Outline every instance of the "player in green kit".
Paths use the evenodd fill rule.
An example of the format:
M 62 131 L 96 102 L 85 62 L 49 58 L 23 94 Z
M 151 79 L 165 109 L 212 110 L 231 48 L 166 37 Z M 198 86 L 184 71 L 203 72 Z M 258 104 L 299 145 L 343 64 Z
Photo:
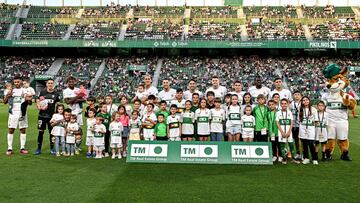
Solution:
M 255 117 L 256 121 L 255 132 L 254 141 L 257 142 L 267 142 L 268 140 L 268 121 L 267 117 L 268 111 L 269 111 L 267 106 L 265 105 L 266 99 L 264 95 L 261 94 L 257 96 L 257 100 L 258 104 L 254 107 L 253 112 L 253 116 Z
M 276 121 L 277 103 L 273 100 L 269 100 L 268 103 L 269 111 L 267 115 L 269 123 L 269 132 L 270 138 L 272 145 L 273 158 L 272 160 L 274 163 L 277 159 L 279 162 L 282 161 L 281 152 L 281 147 L 279 142 L 278 141 L 278 129 Z
M 159 114 L 157 117 L 158 122 L 155 126 L 154 131 L 154 135 L 158 141 L 166 141 L 168 140 L 167 133 L 167 124 L 165 122 L 165 116 L 163 114 Z
M 100 116 L 104 118 L 103 124 L 106 128 L 105 139 L 105 146 L 104 155 L 105 157 L 109 157 L 109 152 L 110 138 L 110 134 L 109 127 L 111 120 L 111 115 L 108 113 L 107 108 L 107 104 L 105 103 L 101 103 L 100 106 L 100 112 L 96 115 L 97 117 Z

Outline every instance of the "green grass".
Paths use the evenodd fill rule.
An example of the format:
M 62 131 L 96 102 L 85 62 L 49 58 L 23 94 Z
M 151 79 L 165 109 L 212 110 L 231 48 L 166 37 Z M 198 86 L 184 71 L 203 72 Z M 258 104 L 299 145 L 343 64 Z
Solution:
M 104 159 L 100 160 L 86 159 L 84 155 L 68 158 L 61 157 L 59 158 L 48 155 L 49 150 L 47 133 L 44 139 L 44 147 L 42 156 L 27 155 L 25 156 L 19 155 L 18 150 L 10 158 L 5 155 L 6 147 L 7 119 L 6 106 L 0 105 L 0 127 L 1 131 L 0 148 L 0 202 L 47 202 L 51 201 L 62 202 L 87 202 L 91 201 L 112 202 L 153 202 L 157 201 L 192 202 L 203 202 L 207 201 L 216 202 L 258 202 L 262 201 L 271 202 L 359 202 L 360 195 L 357 191 L 360 186 L 359 178 L 360 174 L 360 139 L 358 135 L 360 131 L 359 119 L 351 119 L 350 125 L 351 149 L 352 162 L 340 161 L 338 152 L 334 157 L 332 162 L 320 162 L 319 166 L 309 165 L 287 165 L 275 164 L 275 166 L 216 165 L 154 164 L 126 164 L 124 160 L 118 160 Z M 29 126 L 27 146 L 32 154 L 36 148 L 37 131 L 36 126 L 37 113 L 33 106 L 29 111 Z M 14 149 L 18 148 L 19 142 L 18 130 L 15 134 Z

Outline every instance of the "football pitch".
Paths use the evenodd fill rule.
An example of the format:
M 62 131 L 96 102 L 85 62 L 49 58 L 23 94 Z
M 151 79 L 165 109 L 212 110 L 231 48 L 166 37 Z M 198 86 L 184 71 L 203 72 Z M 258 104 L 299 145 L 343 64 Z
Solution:
M 0 184 L 0 202 L 95 202 L 236 202 L 352 202 L 360 202 L 360 195 L 357 191 L 360 187 L 360 119 L 350 119 L 350 154 L 353 159 L 352 163 L 339 160 L 338 147 L 332 162 L 322 162 L 318 165 L 296 165 L 292 164 L 284 165 L 277 163 L 273 166 L 225 165 L 158 164 L 128 164 L 123 160 L 113 160 L 106 158 L 101 160 L 87 159 L 84 152 L 86 147 L 83 141 L 82 146 L 83 150 L 82 154 L 74 157 L 57 157 L 49 155 L 48 133 L 45 134 L 43 146 L 43 154 L 39 156 L 32 155 L 36 149 L 37 137 L 37 111 L 32 105 L 29 111 L 29 124 L 27 140 L 27 147 L 30 151 L 30 155 L 19 155 L 19 131 L 15 131 L 14 144 L 14 154 L 10 157 L 5 155 L 7 144 L 7 106 L 0 104 Z M 360 112 L 359 107 L 356 114 Z

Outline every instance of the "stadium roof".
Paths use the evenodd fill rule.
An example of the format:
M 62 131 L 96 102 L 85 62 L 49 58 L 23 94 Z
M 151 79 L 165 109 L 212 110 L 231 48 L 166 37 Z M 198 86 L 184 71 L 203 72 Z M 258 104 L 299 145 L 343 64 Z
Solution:
M 264 6 L 297 5 L 301 5 L 312 6 L 316 5 L 321 6 L 329 5 L 340 6 L 360 6 L 360 0 L 274 0 L 210 0 L 24 0 L 0 0 L 0 3 L 17 4 L 22 4 L 26 1 L 26 4 L 46 6 L 86 6 L 96 6 L 107 5 L 113 2 L 117 4 L 125 5 L 126 4 L 146 6 L 181 6 L 185 4 L 189 6 L 213 6 L 234 5 L 253 6 L 251 5 L 260 6 Z

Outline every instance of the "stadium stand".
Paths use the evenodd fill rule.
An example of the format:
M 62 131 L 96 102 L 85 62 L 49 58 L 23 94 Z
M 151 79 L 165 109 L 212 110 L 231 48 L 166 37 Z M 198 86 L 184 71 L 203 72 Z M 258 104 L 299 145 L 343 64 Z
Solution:
M 123 22 L 102 22 L 100 21 L 95 23 L 89 24 L 77 23 L 75 27 L 71 32 L 70 39 L 83 39 L 87 40 L 98 39 L 108 39 L 115 40 L 117 37 L 119 33 L 122 23 Z
M 261 21 L 260 23 L 256 23 L 248 22 L 246 26 L 249 39 L 254 40 L 259 40 L 263 39 L 268 40 L 306 40 L 305 33 L 301 24 L 296 24 L 292 22 L 288 22 L 281 20 L 268 20 L 267 22 Z
M 3 3 L 0 3 L 0 17 L 11 17 L 15 16 L 15 13 L 18 7 L 18 5 L 11 5 Z
M 277 6 L 279 7 L 268 7 L 270 6 L 262 7 L 258 6 L 244 7 L 243 9 L 246 16 L 251 17 L 258 17 L 277 18 L 283 17 L 290 18 L 296 18 L 297 16 L 296 10 L 295 6 L 289 5 L 288 5 L 284 7 Z
M 22 28 L 21 39 L 61 39 L 65 34 L 67 30 L 68 26 L 68 25 L 64 24 L 52 23 L 47 22 L 43 23 L 31 22 L 27 22 L 23 23 Z
M 321 24 L 318 24 L 310 25 L 309 28 L 314 38 L 314 39 L 321 40 L 359 40 L 360 38 L 360 22 L 356 22 L 350 19 L 345 22 L 325 22 Z
M 226 23 L 228 22 L 219 23 L 211 21 L 193 21 L 190 25 L 189 27 L 189 31 L 187 36 L 186 39 L 197 40 L 240 40 L 241 36 L 240 37 L 241 33 L 240 25 L 237 23 Z
M 111 2 L 111 4 L 104 7 L 86 7 L 83 14 L 84 17 L 122 17 L 124 18 L 131 8 L 131 6 L 127 5 L 122 6 L 118 4 Z
M 28 14 L 28 18 L 43 18 L 62 17 L 69 17 L 73 16 L 73 17 L 78 13 L 78 9 L 80 8 L 72 7 L 53 7 L 35 6 L 30 6 L 30 9 Z
M 4 39 L 5 38 L 7 33 L 10 26 L 10 23 L 8 22 L 0 22 L 0 39 Z
M 147 40 L 152 39 L 152 40 L 179 39 L 181 38 L 183 31 L 183 24 L 177 22 L 173 22 L 169 20 L 153 20 L 149 19 L 145 20 L 138 19 L 140 20 L 133 20 L 128 22 L 128 25 L 125 36 L 125 39 L 142 39 Z
M 185 8 L 186 7 L 151 7 L 147 6 L 143 7 L 138 6 L 134 6 L 133 9 L 134 9 L 134 13 L 133 11 L 135 17 L 144 17 L 163 18 L 182 18 L 184 14 Z
M 115 98 L 121 95 L 125 95 L 132 98 L 133 97 L 137 87 L 142 81 L 143 77 L 142 75 L 146 73 L 152 75 L 153 75 L 156 67 L 157 61 L 157 57 L 153 57 L 148 58 L 142 57 L 122 58 L 118 57 L 119 58 L 110 58 L 106 59 L 106 68 L 102 75 L 97 82 L 97 83 L 93 88 L 91 94 L 95 96 L 102 95 L 111 95 Z M 147 65 L 147 72 L 133 71 L 129 71 L 127 67 L 131 65 Z
M 238 7 L 224 6 L 226 7 L 191 7 L 191 17 L 196 18 L 237 18 L 237 13 Z
M 10 56 L 6 57 L 0 57 L 0 91 L 1 89 L 0 95 L 3 94 L 3 89 L 6 82 L 10 82 L 15 74 L 18 74 L 24 78 L 30 78 L 35 76 L 36 75 L 40 75 L 45 74 L 48 69 L 50 68 L 51 64 L 55 61 L 55 57 L 43 57 L 37 58 L 25 57 L 21 57 Z
M 335 7 L 332 5 L 328 5 L 324 7 L 316 7 L 318 6 L 308 7 L 302 6 L 303 13 L 305 17 L 312 18 L 326 18 L 345 17 L 353 17 L 356 15 L 355 14 L 351 8 L 352 7 Z

